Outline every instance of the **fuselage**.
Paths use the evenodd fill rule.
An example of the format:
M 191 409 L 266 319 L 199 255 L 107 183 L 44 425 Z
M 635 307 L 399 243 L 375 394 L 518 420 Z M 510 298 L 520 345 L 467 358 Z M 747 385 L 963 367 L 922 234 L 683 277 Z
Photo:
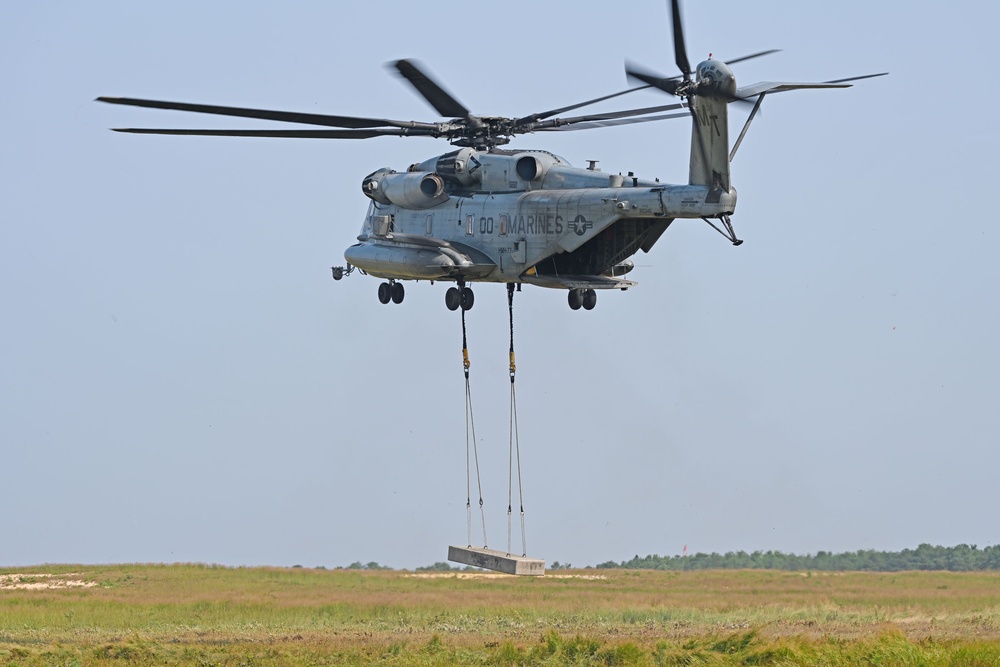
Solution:
M 344 252 L 348 262 L 374 276 L 399 279 L 459 279 L 492 282 L 544 282 L 544 276 L 615 276 L 620 265 L 641 249 L 648 251 L 675 218 L 713 218 L 734 212 L 737 193 L 702 185 L 674 185 L 573 167 L 560 157 L 543 151 L 492 150 L 486 153 L 467 148 L 413 166 L 404 175 L 382 169 L 365 179 L 363 189 L 372 200 L 356 245 Z

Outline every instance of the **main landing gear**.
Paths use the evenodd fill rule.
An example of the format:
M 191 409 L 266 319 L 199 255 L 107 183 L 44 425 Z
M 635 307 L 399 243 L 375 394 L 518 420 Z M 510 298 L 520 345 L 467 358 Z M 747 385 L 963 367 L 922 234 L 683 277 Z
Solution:
M 391 301 L 396 304 L 400 304 L 404 300 L 405 292 L 404 288 L 402 284 L 391 279 L 390 281 L 381 283 L 378 289 L 378 299 L 383 304 L 387 304 Z
M 568 295 L 568 301 L 569 305 L 572 310 L 578 310 L 582 307 L 586 310 L 592 310 L 596 306 L 597 300 L 597 295 L 595 289 L 570 289 Z
M 471 288 L 466 286 L 464 280 L 460 280 L 457 287 L 451 287 L 446 291 L 445 298 L 446 305 L 449 310 L 454 311 L 461 307 L 463 311 L 468 311 L 473 307 L 474 301 L 474 294 Z

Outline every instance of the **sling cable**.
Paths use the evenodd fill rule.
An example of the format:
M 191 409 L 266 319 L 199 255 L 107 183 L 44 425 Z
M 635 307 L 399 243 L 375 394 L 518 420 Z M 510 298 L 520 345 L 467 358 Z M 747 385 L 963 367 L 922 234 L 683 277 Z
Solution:
M 489 549 L 486 534 L 486 524 L 477 444 L 471 397 L 470 368 L 465 317 L 465 309 L 462 309 L 462 320 L 463 368 L 465 380 L 466 427 L 467 516 L 468 544 L 466 548 L 450 546 L 448 560 L 516 575 L 544 575 L 544 560 L 527 557 L 524 501 L 515 389 L 516 367 L 514 345 L 513 300 L 515 285 L 511 282 L 507 286 L 510 329 L 509 362 L 510 398 L 509 431 L 507 533 L 507 552 Z M 471 482 L 474 463 L 483 532 L 483 548 L 472 547 L 472 523 Z M 513 481 L 516 468 L 521 539 L 521 555 L 513 555 L 512 535 L 513 531 Z
M 488 546 L 486 531 L 486 524 L 476 436 L 470 385 L 470 368 L 471 364 L 468 351 L 466 320 L 465 322 L 466 309 L 462 307 L 461 312 L 462 328 L 463 364 L 465 383 L 466 456 L 467 480 L 467 507 L 468 548 L 472 548 L 472 539 L 471 472 L 471 463 L 474 459 L 483 534 L 484 549 Z M 470 459 L 470 437 L 471 439 L 471 451 L 473 458 Z
M 508 506 L 507 510 L 508 526 L 508 541 L 507 550 L 509 555 L 512 550 L 511 540 L 512 520 L 512 486 L 515 455 L 516 451 L 516 463 L 520 512 L 520 519 L 522 556 L 526 556 L 525 517 L 518 431 L 515 386 L 516 365 L 515 361 L 513 307 L 514 283 L 507 284 L 510 331 L 509 362 L 510 396 L 509 442 L 509 453 Z

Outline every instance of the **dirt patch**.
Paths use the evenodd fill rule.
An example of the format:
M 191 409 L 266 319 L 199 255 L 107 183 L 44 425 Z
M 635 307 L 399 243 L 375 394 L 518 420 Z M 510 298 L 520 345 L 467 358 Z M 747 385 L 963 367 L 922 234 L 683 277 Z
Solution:
M 0 590 L 43 590 L 81 588 L 89 588 L 97 586 L 97 582 L 81 580 L 82 573 L 51 574 L 47 573 L 21 573 L 17 574 L 0 574 Z
M 416 573 L 403 575 L 407 577 L 433 579 L 445 578 L 468 579 L 484 579 L 507 578 L 517 576 L 503 573 L 475 572 L 433 572 L 429 573 Z M 543 578 L 560 579 L 570 579 L 603 580 L 608 577 L 601 575 L 563 574 L 544 574 Z

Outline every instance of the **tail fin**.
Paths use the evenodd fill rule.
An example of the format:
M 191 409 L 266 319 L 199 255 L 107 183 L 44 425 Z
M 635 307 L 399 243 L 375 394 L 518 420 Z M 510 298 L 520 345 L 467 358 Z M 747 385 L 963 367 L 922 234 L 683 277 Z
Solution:
M 689 184 L 721 188 L 724 193 L 730 190 L 730 172 L 728 126 L 728 107 L 727 100 L 706 96 L 693 96 L 687 99 L 692 112 L 692 133 L 689 178 Z

